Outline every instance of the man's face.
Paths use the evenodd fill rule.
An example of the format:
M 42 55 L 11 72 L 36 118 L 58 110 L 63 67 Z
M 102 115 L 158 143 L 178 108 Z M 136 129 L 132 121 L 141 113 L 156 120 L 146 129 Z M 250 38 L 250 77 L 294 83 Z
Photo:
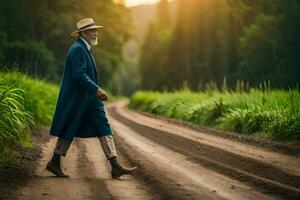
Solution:
M 97 29 L 88 29 L 90 30 L 83 31 L 82 34 L 85 39 L 86 39 L 89 44 L 94 46 L 98 44 L 97 37 L 98 33 L 97 35 Z

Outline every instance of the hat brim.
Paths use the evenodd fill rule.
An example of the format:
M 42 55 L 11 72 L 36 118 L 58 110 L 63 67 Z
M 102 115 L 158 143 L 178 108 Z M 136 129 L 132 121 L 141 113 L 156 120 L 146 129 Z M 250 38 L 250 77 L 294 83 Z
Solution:
M 96 26 L 91 26 L 83 29 L 72 32 L 71 35 L 73 37 L 75 37 L 79 35 L 79 31 L 80 32 L 91 29 L 98 29 L 103 27 L 104 26 L 100 26 L 94 25 Z

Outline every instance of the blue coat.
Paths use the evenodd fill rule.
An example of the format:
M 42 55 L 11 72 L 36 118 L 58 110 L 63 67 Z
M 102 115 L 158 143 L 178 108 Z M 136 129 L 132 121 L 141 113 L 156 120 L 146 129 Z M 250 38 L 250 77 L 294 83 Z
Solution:
M 50 135 L 61 137 L 67 139 L 71 139 L 75 137 L 91 137 L 111 135 L 112 131 L 108 122 L 105 111 L 103 102 L 96 97 L 96 90 L 98 89 L 97 80 L 97 74 L 95 61 L 92 52 L 87 49 L 87 47 L 82 39 L 78 39 L 72 45 L 69 50 L 66 58 L 62 80 L 60 86 L 60 90 L 51 126 L 50 131 Z

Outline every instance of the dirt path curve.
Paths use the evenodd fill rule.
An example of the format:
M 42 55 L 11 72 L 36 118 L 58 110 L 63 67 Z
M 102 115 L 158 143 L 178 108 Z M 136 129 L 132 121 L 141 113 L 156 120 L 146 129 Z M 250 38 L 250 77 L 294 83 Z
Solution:
M 253 148 L 253 146 L 231 140 L 200 132 L 192 130 L 188 128 L 172 124 L 166 124 L 165 122 L 145 116 L 126 108 L 127 101 L 121 101 L 111 106 L 116 110 L 116 112 L 123 117 L 141 125 L 145 125 L 152 128 L 174 134 L 185 138 L 191 140 L 210 146 L 217 148 L 233 153 L 252 158 L 256 160 L 264 162 L 275 166 L 287 172 L 300 177 L 300 161 L 299 157 L 284 155 L 279 153 L 275 153 L 261 148 Z
M 101 149 L 99 142 L 96 138 L 86 139 L 75 139 L 67 156 L 63 161 L 64 171 L 71 176 L 67 179 L 54 177 L 43 169 L 51 156 L 55 142 L 55 138 L 50 139 L 43 147 L 43 156 L 36 171 L 36 177 L 20 190 L 19 200 L 36 200 L 45 199 L 56 200 L 60 199 L 67 200 L 74 200 L 99 199 L 103 200 L 118 199 L 149 200 L 194 200 L 198 199 L 211 200 L 240 200 L 244 199 L 255 200 L 288 199 L 298 199 L 299 183 L 299 158 L 293 156 L 276 153 L 264 149 L 218 137 L 205 133 L 200 133 L 184 127 L 163 122 L 137 113 L 125 108 L 126 102 L 118 101 L 107 106 L 109 120 L 114 132 L 117 149 L 121 162 L 127 165 L 136 165 L 140 167 L 134 175 L 125 176 L 119 180 L 111 180 L 109 173 L 109 166 Z
M 172 153 L 166 158 L 174 158 L 170 155 L 175 155 L 175 152 L 185 157 L 184 163 L 186 164 L 190 162 L 203 169 L 191 176 L 201 180 L 202 176 L 195 176 L 205 169 L 210 170 L 212 174 L 223 175 L 232 180 L 239 181 L 237 185 L 245 185 L 249 186 L 254 190 L 258 190 L 264 193 L 275 195 L 287 199 L 299 199 L 300 195 L 300 161 L 299 156 L 277 153 L 267 149 L 220 137 L 207 133 L 195 131 L 189 128 L 180 126 L 139 114 L 130 110 L 125 107 L 126 101 L 120 101 L 108 106 L 109 113 L 112 118 L 113 126 L 117 120 L 122 125 L 130 129 L 117 134 L 118 138 L 122 134 L 126 134 L 123 139 L 129 136 L 130 130 L 136 133 L 135 138 L 142 136 L 139 140 L 131 144 L 131 147 L 139 141 L 150 141 L 159 146 L 154 149 L 164 147 L 164 150 L 159 150 L 160 156 L 169 149 Z M 248 196 L 241 191 L 244 200 Z M 130 144 L 130 140 L 122 143 L 126 144 Z M 207 180 L 214 180 L 208 175 Z M 192 172 L 196 169 L 188 169 Z M 237 188 L 234 184 L 231 188 Z M 185 178 L 188 175 L 184 173 Z M 216 186 L 216 183 L 210 184 Z M 236 189 L 235 196 L 238 193 Z M 236 199 L 232 197 L 228 199 Z M 143 149 L 150 149 L 148 147 Z

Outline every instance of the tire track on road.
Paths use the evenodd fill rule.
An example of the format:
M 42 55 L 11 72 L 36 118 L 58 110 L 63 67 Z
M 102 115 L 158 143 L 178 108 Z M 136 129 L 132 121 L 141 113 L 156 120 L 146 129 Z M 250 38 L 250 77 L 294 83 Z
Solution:
M 188 160 L 186 156 L 183 155 L 170 150 L 144 137 L 119 121 L 112 118 L 110 121 L 116 136 L 118 146 L 130 161 L 139 166 L 140 168 L 137 175 L 144 180 L 145 183 L 149 182 L 149 187 L 160 195 L 160 199 L 185 199 L 189 200 L 196 199 L 219 200 L 228 199 L 232 200 L 249 199 L 249 200 L 278 199 L 270 195 L 270 197 L 253 190 L 251 187 L 245 185 L 238 181 L 234 180 L 203 167 Z
M 167 147 L 172 150 L 180 153 L 189 156 L 192 161 L 200 163 L 208 168 L 216 170 L 218 172 L 242 181 L 247 182 L 263 192 L 275 194 L 279 195 L 288 199 L 296 199 L 299 195 L 299 186 L 300 181 L 299 177 L 288 174 L 283 171 L 265 163 L 229 152 L 193 141 L 173 134 L 152 128 L 147 125 L 142 125 L 126 118 L 118 114 L 114 106 L 107 108 L 111 116 L 137 132 L 144 137 L 156 142 L 156 143 Z
M 46 163 L 48 162 L 52 155 L 54 146 L 56 142 L 56 138 L 52 138 L 50 141 L 45 144 L 43 148 L 43 155 L 38 167 L 36 171 L 36 177 L 24 187 L 20 191 L 21 195 L 17 198 L 20 200 L 62 200 L 60 199 L 69 200 L 77 200 L 88 199 L 91 194 L 89 184 L 84 181 L 80 178 L 80 174 L 78 174 L 76 161 L 78 156 L 78 151 L 76 146 L 73 144 L 68 153 L 68 155 L 63 161 L 63 168 L 66 173 L 70 175 L 70 178 L 57 178 L 50 173 L 45 170 Z
M 147 187 L 146 187 L 137 179 L 130 175 L 123 176 L 119 179 L 111 179 L 110 170 L 110 165 L 106 159 L 100 145 L 98 138 L 92 138 L 80 140 L 80 145 L 82 150 L 81 156 L 85 159 L 80 159 L 78 163 L 84 160 L 89 161 L 83 164 L 86 165 L 85 170 L 82 174 L 85 174 L 86 179 L 88 179 L 91 183 L 93 194 L 93 199 L 108 199 L 131 200 L 154 200 Z M 104 194 L 110 194 L 105 196 L 101 195 L 101 191 L 102 187 L 105 191 Z

